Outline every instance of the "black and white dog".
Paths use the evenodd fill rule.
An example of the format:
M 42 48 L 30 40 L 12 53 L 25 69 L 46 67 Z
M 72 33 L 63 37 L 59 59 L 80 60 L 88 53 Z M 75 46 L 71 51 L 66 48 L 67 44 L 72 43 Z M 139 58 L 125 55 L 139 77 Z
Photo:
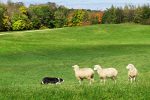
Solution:
M 41 84 L 60 84 L 65 81 L 61 78 L 51 77 L 44 77 L 42 80 Z

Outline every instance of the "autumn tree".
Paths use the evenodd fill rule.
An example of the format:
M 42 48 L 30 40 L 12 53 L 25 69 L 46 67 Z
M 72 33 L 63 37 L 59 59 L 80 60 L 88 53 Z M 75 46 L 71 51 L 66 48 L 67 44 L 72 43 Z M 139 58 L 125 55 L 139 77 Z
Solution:
M 90 12 L 89 17 L 90 15 L 90 20 L 91 24 L 98 24 L 102 23 L 103 12 L 97 11 L 92 11 L 94 12 Z
M 76 9 L 74 13 L 71 21 L 72 21 L 72 25 L 75 26 L 79 26 L 83 24 L 84 22 L 88 21 L 89 15 L 88 17 L 88 13 L 84 10 L 80 9 L 77 10 Z

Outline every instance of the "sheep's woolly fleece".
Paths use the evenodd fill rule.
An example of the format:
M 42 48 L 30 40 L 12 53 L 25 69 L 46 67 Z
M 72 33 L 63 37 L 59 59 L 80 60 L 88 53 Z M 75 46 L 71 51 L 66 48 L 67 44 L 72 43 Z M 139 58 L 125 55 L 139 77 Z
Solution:
M 94 82 L 93 76 L 94 78 L 94 73 L 93 69 L 89 68 L 79 68 L 79 66 L 77 65 L 75 65 L 71 67 L 75 68 L 74 69 L 76 78 L 78 79 L 80 84 L 82 83 L 80 82 L 84 79 L 88 79 L 90 81 L 90 85 L 93 80 Z
M 95 65 L 94 68 L 95 71 L 96 69 L 99 76 L 102 80 L 100 81 L 104 81 L 105 84 L 106 77 L 107 79 L 108 77 L 113 79 L 115 82 L 116 84 L 116 79 L 118 72 L 115 68 L 103 68 L 99 65 Z

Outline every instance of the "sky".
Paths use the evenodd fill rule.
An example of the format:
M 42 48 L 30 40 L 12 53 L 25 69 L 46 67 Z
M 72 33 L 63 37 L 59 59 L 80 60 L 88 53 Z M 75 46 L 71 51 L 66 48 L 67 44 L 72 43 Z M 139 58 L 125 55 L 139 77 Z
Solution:
M 29 6 L 31 4 L 38 4 L 50 2 L 54 2 L 59 5 L 63 5 L 69 8 L 73 8 L 78 9 L 76 8 L 82 9 L 80 8 L 85 9 L 100 10 L 105 10 L 106 8 L 110 8 L 112 4 L 113 5 L 118 7 L 122 7 L 126 5 L 126 4 L 130 4 L 138 6 L 138 5 L 149 4 L 150 4 L 150 0 L 12 0 L 10 1 L 17 2 L 22 2 L 27 6 Z M 6 2 L 8 1 L 6 0 L 0 0 L 0 1 L 5 3 Z

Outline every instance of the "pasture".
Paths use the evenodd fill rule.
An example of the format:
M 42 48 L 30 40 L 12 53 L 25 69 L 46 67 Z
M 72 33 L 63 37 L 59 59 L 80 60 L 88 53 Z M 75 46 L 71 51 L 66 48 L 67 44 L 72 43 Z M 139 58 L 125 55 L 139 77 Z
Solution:
M 129 24 L 121 24 L 117 25 L 113 24 L 105 25 L 98 25 L 79 27 L 73 27 L 35 31 L 4 32 L 1 32 L 0 39 L 0 99 L 3 100 L 68 100 L 150 100 L 150 34 L 150 26 L 139 25 Z M 74 73 L 72 66 L 76 64 L 82 67 L 89 67 L 93 68 L 94 64 L 99 64 L 104 67 L 113 67 L 117 69 L 119 73 L 118 72 L 117 84 L 113 84 L 113 81 L 109 79 L 107 80 L 105 85 L 100 83 L 97 73 L 95 71 L 95 82 L 91 85 L 88 84 L 88 81 L 84 80 L 82 85 L 79 85 L 78 80 L 75 78 Z M 131 84 L 128 82 L 127 71 L 126 67 L 129 63 L 133 63 L 139 71 L 138 79 L 136 83 Z M 41 85 L 40 83 L 43 77 L 46 76 L 62 77 L 65 80 L 63 84 L 59 85 Z

